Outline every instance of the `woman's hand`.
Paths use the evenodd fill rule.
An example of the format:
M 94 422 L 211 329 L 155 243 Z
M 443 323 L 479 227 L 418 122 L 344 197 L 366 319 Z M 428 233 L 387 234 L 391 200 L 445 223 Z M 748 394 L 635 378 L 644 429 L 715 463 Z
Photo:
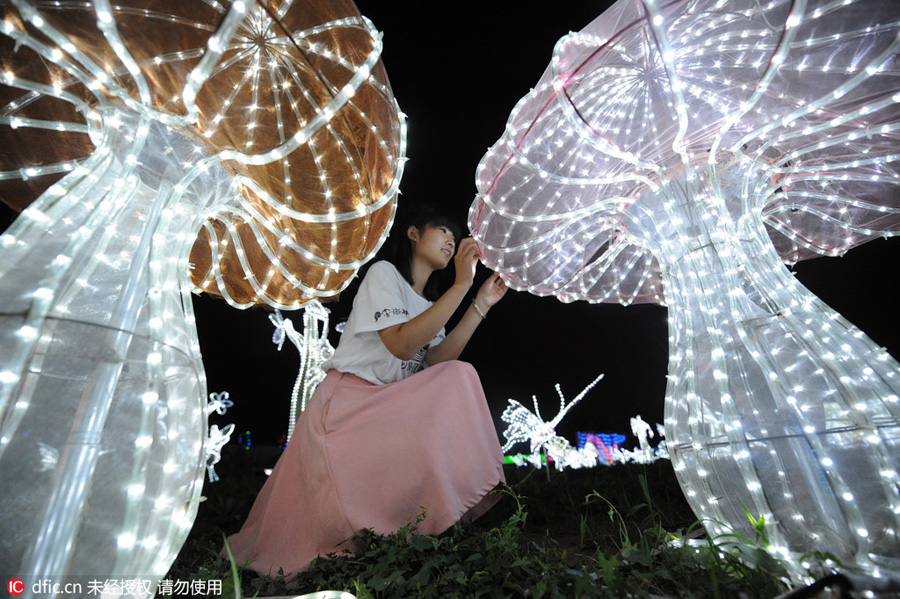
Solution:
M 457 285 L 464 285 L 467 290 L 472 286 L 479 257 L 478 250 L 475 240 L 471 236 L 461 240 L 459 244 L 454 258 L 455 276 Z
M 492 273 L 484 283 L 476 294 L 475 300 L 481 308 L 485 311 L 497 303 L 506 294 L 508 287 L 498 273 Z

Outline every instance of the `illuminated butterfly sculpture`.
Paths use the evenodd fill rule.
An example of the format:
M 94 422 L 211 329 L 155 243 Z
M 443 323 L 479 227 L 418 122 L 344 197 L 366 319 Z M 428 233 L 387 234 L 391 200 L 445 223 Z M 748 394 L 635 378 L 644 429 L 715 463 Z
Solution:
M 847 565 L 875 575 L 900 572 L 900 368 L 888 354 L 796 282 L 784 264 L 822 255 L 834 256 L 868 240 L 900 233 L 900 3 L 871 0 L 620 0 L 582 31 L 560 39 L 541 81 L 514 108 L 502 138 L 485 155 L 477 171 L 478 194 L 468 220 L 486 262 L 513 287 L 570 301 L 666 303 L 670 315 L 670 357 L 665 409 L 669 451 L 687 499 L 712 535 L 736 532 L 754 538 L 747 512 L 765 520 L 772 551 L 802 577 L 801 555 L 815 550 L 833 553 Z
M 380 60 L 381 36 L 350 1 L 112 2 L 38 2 L 14 0 L 0 4 L 0 199 L 23 213 L 0 238 L 0 549 L 3 570 L 26 580 L 83 575 L 105 578 L 142 576 L 155 581 L 165 574 L 193 523 L 205 465 L 206 392 L 189 293 L 197 287 L 240 307 L 261 304 L 295 310 L 311 299 L 336 295 L 380 246 L 391 224 L 405 153 L 405 127 Z M 56 461 L 41 460 L 52 449 Z
M 508 405 L 501 416 L 501 420 L 507 423 L 507 428 L 502 432 L 506 441 L 501 449 L 505 454 L 517 443 L 529 442 L 530 453 L 537 458 L 537 466 L 541 464 L 539 453 L 544 452 L 555 462 L 558 469 L 562 469 L 571 462 L 580 462 L 582 457 L 578 455 L 578 449 L 572 448 L 567 440 L 556 433 L 556 428 L 565 416 L 605 375 L 601 374 L 580 392 L 577 396 L 567 403 L 559 384 L 554 385 L 560 400 L 558 414 L 550 421 L 544 421 L 541 415 L 536 395 L 532 397 L 534 408 L 533 412 L 514 399 L 508 399 Z

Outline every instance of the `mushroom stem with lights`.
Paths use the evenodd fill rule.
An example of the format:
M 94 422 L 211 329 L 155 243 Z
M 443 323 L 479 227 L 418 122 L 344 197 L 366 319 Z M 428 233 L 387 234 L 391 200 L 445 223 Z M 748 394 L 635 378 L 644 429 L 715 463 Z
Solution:
M 0 238 L 0 504 L 0 563 L 25 581 L 93 576 L 100 582 L 128 579 L 151 595 L 187 536 L 198 506 L 206 455 L 206 386 L 189 294 L 198 287 L 243 308 L 258 304 L 296 310 L 312 299 L 337 295 L 380 246 L 390 226 L 405 153 L 405 128 L 380 61 L 381 36 L 350 1 L 308 2 L 157 3 L 151 11 L 105 1 L 37 3 L 15 0 L 4 5 L 0 47 L 0 199 L 23 213 Z
M 478 196 L 470 211 L 470 226 L 488 265 L 502 273 L 510 286 L 566 300 L 666 303 L 670 322 L 668 387 L 665 400 L 667 445 L 687 499 L 713 536 L 735 532 L 754 538 L 748 514 L 764 520 L 772 552 L 787 563 L 798 580 L 804 577 L 802 555 L 816 551 L 833 553 L 846 566 L 875 575 L 900 574 L 900 365 L 885 351 L 796 282 L 784 264 L 822 255 L 837 256 L 860 243 L 900 231 L 898 130 L 900 126 L 900 5 L 870 1 L 703 0 L 691 1 L 620 0 L 585 29 L 561 39 L 541 81 L 514 109 L 504 135 L 484 157 L 477 173 Z

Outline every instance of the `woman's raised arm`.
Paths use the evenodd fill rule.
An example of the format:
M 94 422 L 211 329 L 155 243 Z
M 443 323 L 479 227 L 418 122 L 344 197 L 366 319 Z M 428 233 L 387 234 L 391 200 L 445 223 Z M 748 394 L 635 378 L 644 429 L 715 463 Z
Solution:
M 456 276 L 454 284 L 429 308 L 409 321 L 380 330 L 379 334 L 383 342 L 392 355 L 402 360 L 412 359 L 423 347 L 431 341 L 446 324 L 464 299 L 471 287 L 478 258 L 477 249 L 474 239 L 468 238 L 461 241 L 454 257 Z
M 440 344 L 429 350 L 426 356 L 426 364 L 433 365 L 444 361 L 457 359 L 471 338 L 475 330 L 490 310 L 505 294 L 508 288 L 498 274 L 492 273 L 490 277 L 482 284 L 473 301 L 459 322 Z

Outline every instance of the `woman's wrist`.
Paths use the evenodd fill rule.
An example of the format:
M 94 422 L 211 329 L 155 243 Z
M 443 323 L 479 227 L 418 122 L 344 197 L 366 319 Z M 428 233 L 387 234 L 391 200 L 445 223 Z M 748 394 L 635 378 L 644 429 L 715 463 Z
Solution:
M 483 303 L 479 303 L 478 298 L 472 300 L 471 306 L 479 317 L 483 320 L 485 320 L 489 307 Z
M 456 307 L 463 305 L 469 293 L 469 288 L 463 283 L 456 282 L 444 293 L 451 298 Z

